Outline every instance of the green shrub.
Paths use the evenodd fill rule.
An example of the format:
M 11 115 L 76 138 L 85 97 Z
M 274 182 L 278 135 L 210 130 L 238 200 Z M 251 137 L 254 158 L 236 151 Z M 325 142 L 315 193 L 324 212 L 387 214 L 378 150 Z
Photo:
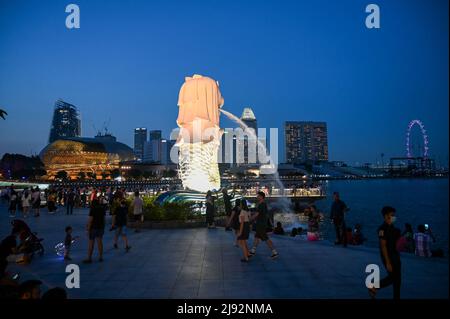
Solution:
M 166 220 L 176 220 L 183 221 L 195 219 L 197 215 L 194 211 L 192 203 L 184 202 L 173 202 L 171 203 L 164 203 L 162 206 L 163 212 L 164 210 L 164 215 L 163 219 Z
M 182 221 L 193 220 L 197 219 L 202 218 L 201 214 L 194 207 L 193 203 L 187 202 L 167 202 L 160 205 L 155 202 L 156 196 L 143 196 L 143 208 L 144 220 L 151 221 Z M 131 218 L 133 214 L 133 210 L 131 204 L 134 199 L 135 198 L 131 197 L 127 199 L 127 203 L 129 208 L 129 214 Z

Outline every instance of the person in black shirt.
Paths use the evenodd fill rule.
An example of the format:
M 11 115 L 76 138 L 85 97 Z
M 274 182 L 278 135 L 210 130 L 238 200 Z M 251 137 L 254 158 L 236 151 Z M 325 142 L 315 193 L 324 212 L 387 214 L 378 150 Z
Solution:
M 104 205 L 101 205 L 97 197 L 92 200 L 92 201 L 88 219 L 87 230 L 89 235 L 88 258 L 82 262 L 87 263 L 91 263 L 95 240 L 97 240 L 98 247 L 99 253 L 99 261 L 102 262 L 103 260 L 103 247 L 102 238 L 104 234 L 105 220 L 105 215 L 106 213 Z
M 226 215 L 229 220 L 231 218 L 232 212 L 231 197 L 228 193 L 226 188 L 224 188 L 222 189 L 224 205 Z M 230 231 L 231 229 L 229 225 L 226 225 L 225 230 Z
M 235 238 L 235 244 L 234 242 L 235 247 L 239 247 L 238 241 L 237 237 L 240 229 L 239 217 L 241 209 L 241 199 L 236 199 L 235 203 L 235 207 L 233 207 L 231 215 L 228 220 L 227 227 L 232 228 L 235 232 L 236 237 Z
M 271 239 L 267 236 L 267 228 L 269 217 L 267 206 L 265 199 L 265 192 L 258 192 L 257 199 L 258 202 L 256 211 L 258 212 L 252 217 L 252 220 L 255 220 L 255 234 L 254 238 L 253 247 L 249 253 L 251 257 L 256 254 L 256 249 L 260 241 L 264 241 L 272 252 L 271 258 L 273 259 L 278 258 L 279 254 L 276 250 Z
M 334 200 L 331 209 L 331 213 L 330 217 L 335 227 L 336 235 L 336 240 L 335 244 L 342 244 L 345 248 L 347 245 L 346 231 L 345 218 L 345 213 L 349 210 L 344 202 L 341 200 L 338 191 L 333 193 Z
M 127 229 L 126 227 L 127 223 L 128 207 L 125 200 L 122 199 L 119 206 L 115 209 L 115 213 L 112 218 L 112 229 L 115 229 L 114 244 L 114 249 L 119 249 L 117 244 L 119 235 L 121 235 L 125 243 L 125 249 L 127 253 L 131 247 L 129 246 L 127 236 Z
M 72 215 L 73 214 L 73 210 L 75 203 L 75 199 L 76 195 L 73 189 L 70 189 L 68 193 L 66 195 L 65 202 L 67 210 L 66 214 L 68 215 Z
M 401 275 L 401 266 L 400 255 L 396 248 L 396 243 L 401 234 L 400 230 L 394 226 L 396 209 L 392 207 L 387 206 L 382 208 L 382 214 L 384 218 L 384 222 L 378 229 L 378 233 L 380 248 L 381 259 L 388 273 L 387 277 L 381 280 L 379 285 L 380 289 L 393 284 L 393 295 L 394 299 L 400 299 Z M 368 290 L 373 299 L 378 291 L 373 287 Z

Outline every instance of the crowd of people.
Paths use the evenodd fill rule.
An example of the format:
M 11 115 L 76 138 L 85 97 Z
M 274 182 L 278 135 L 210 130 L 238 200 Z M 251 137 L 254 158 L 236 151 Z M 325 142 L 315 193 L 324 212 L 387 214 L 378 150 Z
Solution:
M 110 230 L 115 232 L 112 245 L 115 249 L 119 249 L 119 238 L 123 240 L 124 248 L 127 253 L 131 248 L 127 234 L 127 225 L 130 211 L 137 227 L 135 231 L 139 231 L 143 218 L 143 201 L 140 195 L 139 191 L 135 191 L 131 200 L 127 201 L 128 194 L 125 189 L 106 190 L 93 188 L 88 190 L 62 189 L 49 189 L 45 194 L 49 213 L 54 215 L 55 207 L 64 206 L 67 215 L 73 214 L 73 207 L 89 206 L 89 216 L 86 225 L 88 240 L 88 251 L 87 256 L 82 263 L 92 263 L 95 243 L 98 249 L 98 261 L 103 262 L 103 237 L 106 225 L 105 219 L 108 209 L 112 217 L 112 222 Z M 17 277 L 6 272 L 9 262 L 20 263 L 29 263 L 34 255 L 36 242 L 40 245 L 42 239 L 38 239 L 24 220 L 27 216 L 24 209 L 24 219 L 13 219 L 11 223 L 11 233 L 0 242 L 0 295 L 7 298 L 22 299 L 41 299 L 40 288 L 41 283 L 37 281 L 26 281 L 20 284 Z M 72 261 L 71 252 L 72 243 L 80 236 L 73 236 L 73 229 L 70 225 L 65 228 L 64 249 L 64 260 Z M 17 198 L 28 197 L 39 189 L 17 191 L 12 187 L 2 195 L 7 194 L 8 207 L 12 207 Z M 58 287 L 43 294 L 42 299 L 49 298 L 60 298 L 64 296 Z M 78 201 L 86 199 L 84 203 Z M 79 196 L 85 194 L 87 196 Z
M 17 189 L 13 184 L 9 187 L 1 189 L 0 194 L 1 201 L 8 205 L 8 210 L 11 218 L 15 218 L 20 211 L 23 218 L 28 218 L 31 211 L 34 217 L 39 217 L 42 209 L 46 208 L 49 214 L 53 214 L 60 211 L 64 212 L 69 215 L 73 214 L 73 210 L 79 208 L 89 208 L 95 198 L 98 198 L 102 204 L 110 208 L 117 197 L 128 197 L 136 190 L 123 187 L 112 188 L 114 187 L 50 187 L 42 190 L 37 186 L 34 188 L 26 187 L 23 189 Z
M 17 209 L 21 211 L 25 220 L 30 213 L 39 218 L 43 200 L 50 214 L 54 214 L 61 206 L 67 215 L 72 215 L 75 208 L 84 207 L 89 208 L 89 215 L 86 227 L 88 238 L 88 251 L 83 263 L 92 263 L 96 243 L 99 263 L 103 261 L 103 238 L 106 225 L 105 218 L 108 211 L 112 216 L 111 231 L 115 231 L 112 244 L 114 249 L 119 249 L 119 239 L 123 239 L 123 247 L 127 253 L 131 248 L 127 234 L 127 226 L 130 216 L 135 223 L 135 231 L 139 232 L 143 222 L 143 200 L 138 189 L 130 196 L 130 191 L 124 188 L 50 188 L 42 191 L 38 188 L 26 188 L 19 191 L 12 186 L 1 191 L 1 199 L 7 202 L 10 216 L 17 217 Z M 434 250 L 430 247 L 436 240 L 429 225 L 418 225 L 415 233 L 411 224 L 406 224 L 403 232 L 394 226 L 395 218 L 395 208 L 387 206 L 382 208 L 383 223 L 378 230 L 381 259 L 389 275 L 381 281 L 379 288 L 369 288 L 369 294 L 374 297 L 379 289 L 393 284 L 394 290 L 394 298 L 400 298 L 401 271 L 400 252 L 411 253 L 421 257 L 443 257 L 443 250 Z M 254 255 L 261 241 L 265 242 L 271 252 L 270 258 L 276 259 L 279 255 L 269 234 L 288 235 L 281 222 L 274 223 L 273 216 L 269 213 L 266 201 L 266 192 L 260 190 L 257 194 L 257 202 L 254 209 L 250 209 L 246 198 L 236 198 L 232 207 L 233 195 L 223 188 L 222 193 L 225 212 L 228 217 L 224 228 L 234 231 L 234 245 L 242 250 L 242 262 L 248 263 Z M 11 233 L 0 242 L 0 272 L 2 284 L 1 292 L 20 298 L 40 298 L 39 281 L 29 281 L 19 284 L 15 278 L 7 275 L 6 269 L 9 261 L 28 263 L 37 246 L 30 241 L 32 237 L 39 245 L 39 239 L 35 237 L 25 222 L 19 219 L 13 219 Z M 340 197 L 339 192 L 334 192 L 329 218 L 334 228 L 336 236 L 334 245 L 362 245 L 366 240 L 360 224 L 356 224 L 354 228 L 346 226 L 346 216 L 350 210 Z M 314 242 L 320 238 L 321 225 L 325 220 L 324 214 L 318 211 L 316 205 L 309 205 L 301 212 L 307 221 L 307 228 L 299 227 L 291 229 L 289 236 Z M 216 196 L 211 192 L 207 192 L 205 200 L 206 212 L 206 223 L 209 228 L 215 228 Z M 70 225 L 65 228 L 64 251 L 64 260 L 72 260 L 71 247 L 77 236 L 73 236 L 73 229 Z M 46 297 L 63 298 L 64 294 L 56 289 Z M 253 230 L 254 237 L 251 247 L 248 241 Z

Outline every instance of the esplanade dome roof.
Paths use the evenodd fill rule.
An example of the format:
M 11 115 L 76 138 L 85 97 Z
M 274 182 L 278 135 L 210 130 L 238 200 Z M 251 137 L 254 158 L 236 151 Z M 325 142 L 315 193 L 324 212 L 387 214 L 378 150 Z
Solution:
M 75 152 L 92 152 L 112 154 L 117 154 L 121 161 L 133 160 L 134 158 L 133 150 L 128 146 L 122 143 L 116 141 L 116 138 L 110 135 L 101 135 L 93 138 L 77 137 L 65 138 L 59 139 L 48 145 L 41 151 L 40 155 L 41 159 L 48 151 Z

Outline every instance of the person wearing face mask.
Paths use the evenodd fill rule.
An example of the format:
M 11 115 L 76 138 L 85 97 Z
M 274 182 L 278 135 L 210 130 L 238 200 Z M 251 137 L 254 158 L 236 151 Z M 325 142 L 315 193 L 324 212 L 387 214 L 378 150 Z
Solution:
M 396 211 L 394 207 L 386 206 L 382 208 L 382 214 L 385 222 L 378 228 L 378 233 L 381 257 L 383 263 L 388 273 L 388 275 L 380 281 L 379 290 L 388 286 L 393 285 L 393 295 L 394 299 L 400 299 L 401 275 L 401 266 L 400 255 L 396 247 L 397 240 L 400 238 L 401 234 L 400 230 L 394 226 L 395 219 L 396 219 L 395 213 Z M 376 296 L 377 289 L 373 287 L 368 289 L 372 298 Z

